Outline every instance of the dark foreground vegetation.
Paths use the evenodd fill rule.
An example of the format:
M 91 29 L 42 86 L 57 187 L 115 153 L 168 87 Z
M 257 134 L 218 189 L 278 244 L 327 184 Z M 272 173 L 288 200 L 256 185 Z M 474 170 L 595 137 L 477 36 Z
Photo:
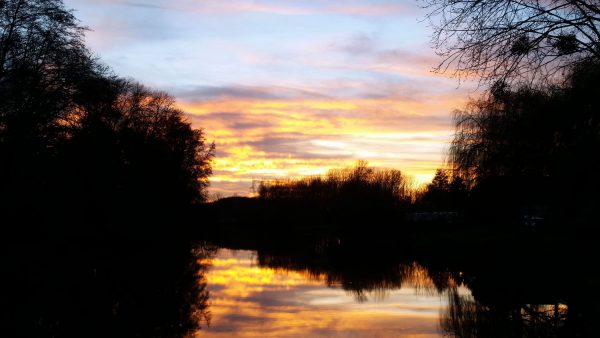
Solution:
M 192 128 L 168 94 L 151 90 L 133 81 L 119 78 L 94 58 L 83 42 L 84 29 L 59 0 L 12 0 L 0 2 L 0 209 L 4 219 L 12 219 L 31 228 L 46 222 L 62 224 L 66 222 L 108 224 L 115 222 L 132 226 L 138 222 L 122 222 L 125 218 L 156 217 L 150 213 L 186 206 L 203 200 L 214 146 L 206 143 L 201 130 Z
M 569 223 L 592 225 L 596 218 L 595 212 L 600 204 L 598 193 L 600 185 L 597 174 L 600 170 L 600 105 L 598 99 L 600 92 L 600 63 L 580 63 L 569 72 L 564 82 L 559 85 L 537 88 L 529 86 L 511 87 L 501 82 L 495 84 L 485 98 L 470 103 L 466 110 L 455 112 L 456 132 L 450 151 L 450 160 L 457 175 L 470 185 L 474 211 L 485 217 L 505 221 L 527 212 L 562 224 Z
M 152 90 L 131 80 L 120 78 L 99 62 L 84 45 L 84 29 L 59 0 L 0 0 L 0 235 L 0 296 L 2 307 L 0 318 L 0 337 L 181 337 L 209 319 L 205 310 L 207 297 L 196 260 L 208 252 L 194 252 L 185 230 L 190 206 L 204 200 L 214 147 L 205 141 L 202 130 L 192 128 L 168 94 Z

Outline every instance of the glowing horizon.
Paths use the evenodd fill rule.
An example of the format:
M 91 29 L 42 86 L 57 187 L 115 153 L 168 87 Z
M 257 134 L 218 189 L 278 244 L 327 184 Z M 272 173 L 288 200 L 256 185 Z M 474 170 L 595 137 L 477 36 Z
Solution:
M 352 166 L 357 160 L 367 160 L 372 167 L 396 168 L 413 177 L 418 184 L 430 181 L 436 169 L 442 166 L 445 148 L 452 136 L 452 129 L 446 107 L 450 105 L 461 105 L 461 101 L 450 98 L 439 97 L 432 102 L 407 101 L 399 98 L 355 99 L 238 99 L 234 98 L 209 100 L 200 102 L 180 102 L 181 109 L 189 113 L 193 124 L 204 127 L 208 139 L 217 141 L 217 154 L 214 164 L 214 174 L 211 179 L 212 187 L 224 195 L 236 194 L 241 195 L 249 194 L 253 181 L 298 177 L 309 175 L 321 175 L 331 169 Z M 436 111 L 440 114 L 423 114 L 422 111 Z
M 461 107 L 474 90 L 472 86 L 460 86 L 455 80 L 430 72 L 439 61 L 428 44 L 430 32 L 423 21 L 424 11 L 412 0 L 349 0 L 341 4 L 331 1 L 268 0 L 230 1 L 151 0 L 140 3 L 123 0 L 66 0 L 66 5 L 75 9 L 75 15 L 92 30 L 87 33 L 87 43 L 117 75 L 133 78 L 151 87 L 167 91 L 173 95 L 194 126 L 204 129 L 208 141 L 215 141 L 217 148 L 209 193 L 224 195 L 249 195 L 253 181 L 321 174 L 330 169 L 351 166 L 358 160 L 367 160 L 371 166 L 398 169 L 414 177 L 417 183 L 429 182 L 437 168 L 443 166 L 445 150 L 453 132 L 451 111 Z

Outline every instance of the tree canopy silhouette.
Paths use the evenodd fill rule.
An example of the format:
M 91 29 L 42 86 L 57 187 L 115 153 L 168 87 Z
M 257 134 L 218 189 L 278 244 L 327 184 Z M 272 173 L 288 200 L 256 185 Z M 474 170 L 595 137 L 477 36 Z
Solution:
M 358 161 L 354 167 L 330 170 L 326 175 L 300 178 L 294 180 L 261 182 L 258 191 L 259 198 L 264 201 L 283 202 L 300 206 L 298 218 L 306 217 L 310 211 L 320 213 L 329 218 L 353 222 L 366 218 L 372 220 L 378 217 L 383 218 L 389 214 L 409 205 L 412 201 L 411 179 L 398 170 L 369 168 L 366 161 Z
M 438 211 L 443 210 L 456 211 L 462 209 L 466 203 L 468 188 L 462 177 L 458 175 L 454 175 L 450 169 L 437 169 L 434 177 L 431 182 L 426 186 L 424 191 L 420 195 L 418 199 L 418 204 Z
M 564 85 L 536 89 L 528 86 L 512 87 L 495 85 L 484 98 L 471 102 L 466 109 L 455 112 L 456 133 L 449 152 L 449 159 L 459 175 L 473 186 L 493 192 L 496 199 L 508 202 L 541 203 L 548 206 L 555 203 L 558 208 L 579 204 L 578 209 L 590 209 L 598 201 L 596 193 L 600 187 L 600 182 L 597 178 L 600 162 L 597 155 L 600 148 L 600 109 L 597 98 L 600 92 L 597 80 L 600 76 L 600 68 L 597 64 L 589 63 L 572 68 Z
M 430 10 L 428 17 L 434 29 L 432 41 L 438 52 L 444 59 L 437 68 L 438 72 L 454 68 L 454 74 L 460 78 L 473 75 L 478 76 L 485 82 L 493 83 L 497 80 L 508 82 L 532 81 L 551 82 L 556 75 L 560 78 L 561 72 L 582 61 L 600 61 L 600 7 L 597 1 L 583 0 L 566 0 L 550 1 L 528 0 L 511 1 L 423 0 L 424 6 Z
M 23 208 L 59 214 L 66 209 L 86 214 L 90 212 L 103 213 L 107 210 L 123 210 L 135 206 L 152 210 L 151 206 L 182 205 L 204 200 L 215 144 L 207 144 L 202 129 L 193 129 L 171 96 L 163 92 L 151 90 L 133 81 L 119 78 L 92 56 L 83 41 L 85 29 L 60 0 L 8 0 L 0 2 L 0 158 L 1 202 L 8 211 Z

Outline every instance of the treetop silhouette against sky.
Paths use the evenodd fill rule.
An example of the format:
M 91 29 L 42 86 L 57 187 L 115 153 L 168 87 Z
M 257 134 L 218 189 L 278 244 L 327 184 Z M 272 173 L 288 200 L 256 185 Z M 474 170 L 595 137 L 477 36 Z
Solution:
M 432 40 L 439 53 L 444 59 L 436 70 L 443 72 L 447 71 L 462 79 L 471 75 L 479 77 L 483 83 L 489 84 L 494 82 L 547 84 L 562 80 L 571 67 L 581 62 L 597 62 L 600 58 L 600 6 L 597 1 L 581 0 L 562 0 L 550 1 L 528 0 L 509 1 L 423 0 L 424 7 L 429 10 L 428 18 L 434 29 Z

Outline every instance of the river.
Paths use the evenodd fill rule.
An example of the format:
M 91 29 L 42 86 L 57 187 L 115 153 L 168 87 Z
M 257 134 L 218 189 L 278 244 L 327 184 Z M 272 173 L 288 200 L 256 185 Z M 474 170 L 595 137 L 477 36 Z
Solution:
M 211 322 L 198 335 L 204 337 L 422 337 L 442 337 L 439 317 L 448 302 L 447 291 L 438 291 L 424 268 L 416 264 L 402 268 L 405 272 L 404 280 L 396 284 L 392 283 L 366 291 L 347 290 L 340 282 L 330 280 L 326 274 L 312 274 L 309 270 L 300 271 L 278 267 L 260 266 L 256 251 L 244 251 L 221 249 L 207 263 L 209 267 L 206 276 L 210 300 Z M 460 293 L 469 297 L 469 290 L 460 286 Z

